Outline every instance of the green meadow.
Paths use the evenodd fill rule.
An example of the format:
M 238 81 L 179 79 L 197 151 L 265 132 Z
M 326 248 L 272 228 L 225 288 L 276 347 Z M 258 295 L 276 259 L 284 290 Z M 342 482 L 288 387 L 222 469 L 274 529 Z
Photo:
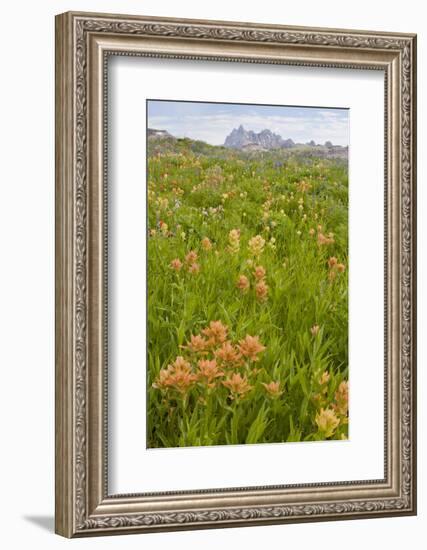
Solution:
M 322 158 L 298 149 L 291 152 L 270 151 L 246 153 L 184 139 L 148 140 L 148 257 L 147 444 L 149 448 L 346 439 L 348 435 L 348 175 L 346 159 Z

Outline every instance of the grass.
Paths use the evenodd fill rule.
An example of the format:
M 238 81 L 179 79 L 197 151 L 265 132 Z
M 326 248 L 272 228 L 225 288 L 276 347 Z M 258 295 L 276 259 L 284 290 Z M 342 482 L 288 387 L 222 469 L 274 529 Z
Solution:
M 348 181 L 347 166 L 345 161 L 288 156 L 283 160 L 277 152 L 247 155 L 186 140 L 167 140 L 150 145 L 148 167 L 148 447 L 166 447 L 341 439 L 348 437 Z

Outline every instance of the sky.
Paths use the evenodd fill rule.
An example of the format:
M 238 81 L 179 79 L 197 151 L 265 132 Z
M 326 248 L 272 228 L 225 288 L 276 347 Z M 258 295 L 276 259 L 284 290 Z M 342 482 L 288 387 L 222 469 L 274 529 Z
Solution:
M 246 130 L 252 130 L 258 132 L 264 129 L 268 129 L 280 135 L 284 139 L 290 138 L 299 143 L 305 143 L 311 140 L 322 144 L 326 141 L 330 141 L 336 145 L 349 145 L 349 109 L 309 107 L 272 106 L 237 104 L 169 101 L 148 100 L 147 104 L 148 116 L 148 127 L 166 130 L 176 137 L 186 137 L 204 141 L 213 145 L 222 145 L 227 135 L 235 128 L 242 124 Z

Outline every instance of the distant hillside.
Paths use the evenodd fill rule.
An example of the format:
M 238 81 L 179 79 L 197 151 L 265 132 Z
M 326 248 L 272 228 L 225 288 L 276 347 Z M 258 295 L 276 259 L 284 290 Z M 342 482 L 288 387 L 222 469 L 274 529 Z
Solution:
M 170 133 L 165 130 L 148 128 L 147 131 L 148 138 L 156 139 L 160 139 L 169 138 L 173 137 Z
M 258 134 L 244 131 L 249 137 L 258 136 L 255 141 L 246 140 L 240 147 L 227 145 L 221 146 L 211 145 L 205 142 L 188 138 L 176 138 L 165 130 L 148 128 L 148 152 L 149 156 L 153 155 L 171 153 L 189 153 L 200 156 L 220 158 L 224 160 L 237 157 L 242 159 L 263 157 L 279 162 L 292 157 L 302 159 L 324 158 L 341 159 L 346 162 L 348 158 L 348 147 L 338 146 L 328 142 L 323 145 L 317 145 L 314 141 L 304 144 L 295 143 L 291 140 L 284 140 L 278 135 L 266 130 Z M 237 129 L 233 139 L 242 133 Z M 231 136 L 233 131 L 226 140 Z

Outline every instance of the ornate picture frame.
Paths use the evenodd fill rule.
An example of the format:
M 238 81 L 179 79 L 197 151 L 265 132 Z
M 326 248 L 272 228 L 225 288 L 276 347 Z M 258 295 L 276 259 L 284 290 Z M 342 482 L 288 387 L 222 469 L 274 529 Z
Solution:
M 167 19 L 161 18 L 70 12 L 56 16 L 56 504 L 55 517 L 57 534 L 70 537 L 299 522 L 411 515 L 416 513 L 416 102 L 416 36 L 411 34 L 322 29 L 246 23 Z M 385 84 L 384 113 L 386 139 L 384 146 L 385 186 L 385 304 L 385 420 L 384 479 L 191 491 L 114 495 L 108 493 L 108 432 L 106 306 L 106 243 L 107 59 L 111 55 L 251 63 L 254 68 L 261 63 L 384 71 Z

